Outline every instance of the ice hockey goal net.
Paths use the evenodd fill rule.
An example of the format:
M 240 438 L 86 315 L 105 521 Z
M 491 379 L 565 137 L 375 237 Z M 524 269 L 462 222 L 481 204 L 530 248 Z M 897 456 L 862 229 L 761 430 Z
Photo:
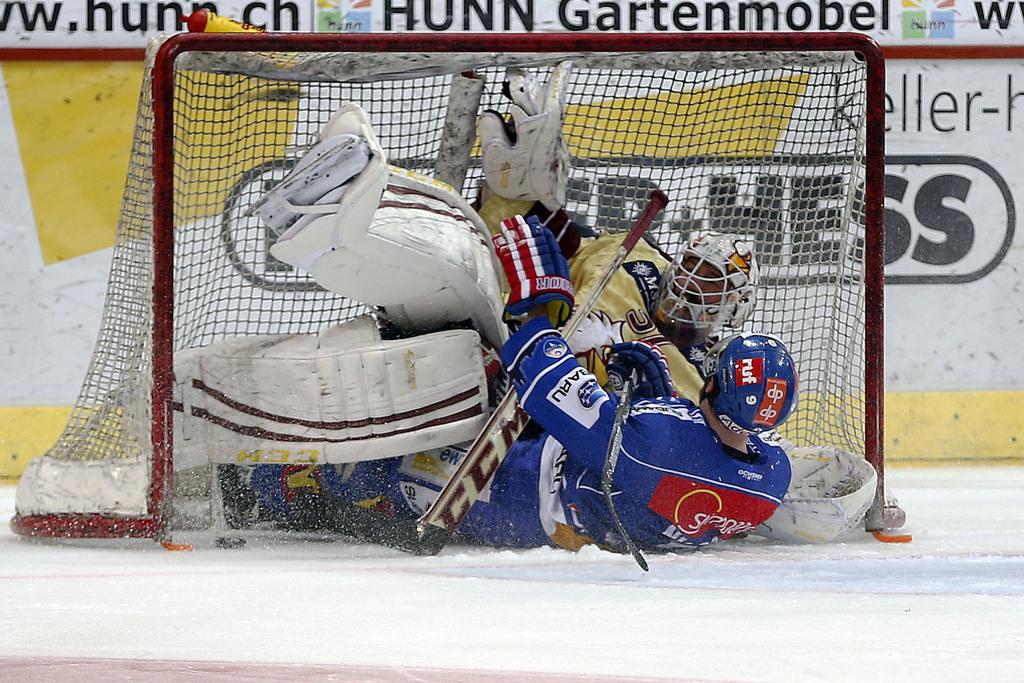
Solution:
M 519 65 L 545 75 L 560 59 L 574 60 L 564 128 L 573 158 L 567 209 L 597 230 L 622 230 L 652 186 L 669 193 L 670 207 L 653 233 L 663 249 L 671 253 L 690 230 L 701 228 L 746 234 L 755 242 L 764 282 L 753 326 L 789 341 L 801 370 L 801 406 L 784 433 L 794 443 L 835 445 L 863 453 L 882 471 L 882 252 L 883 66 L 878 48 L 867 38 L 852 34 L 558 35 L 250 35 L 196 34 L 176 37 L 150 48 L 99 339 L 79 399 L 58 442 L 31 466 L 19 486 L 13 529 L 24 536 L 160 537 L 174 527 L 174 501 L 184 484 L 174 465 L 176 426 L 184 408 L 173 399 L 174 354 L 236 336 L 312 334 L 363 312 L 363 307 L 317 287 L 311 280 L 269 257 L 267 230 L 246 213 L 254 200 L 284 176 L 341 102 L 354 101 L 367 110 L 391 163 L 440 178 L 473 197 L 482 178 L 475 138 L 475 118 L 484 108 L 508 109 L 499 92 L 506 67 Z M 878 503 L 867 524 L 879 525 Z

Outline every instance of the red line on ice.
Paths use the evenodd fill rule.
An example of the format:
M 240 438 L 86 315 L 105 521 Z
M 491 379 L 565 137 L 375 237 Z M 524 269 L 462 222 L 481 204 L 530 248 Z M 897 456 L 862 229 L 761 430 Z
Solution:
M 593 681 L 600 683 L 665 683 L 665 678 L 604 676 L 589 674 L 568 674 L 510 671 L 394 666 L 371 666 L 336 664 L 300 664 L 88 658 L 60 657 L 0 657 L 0 677 L 9 680 L 30 680 L 36 683 L 64 683 L 69 680 L 196 681 L 208 682 L 269 681 L 278 680 L 329 681 L 336 683 L 388 683 L 396 681 L 411 683 L 491 683 L 495 682 L 558 683 Z M 696 683 L 695 678 L 685 680 Z

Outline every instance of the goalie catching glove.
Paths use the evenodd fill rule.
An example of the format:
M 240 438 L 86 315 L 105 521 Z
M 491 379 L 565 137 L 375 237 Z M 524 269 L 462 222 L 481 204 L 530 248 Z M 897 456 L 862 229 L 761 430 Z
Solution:
M 505 308 L 505 320 L 510 323 L 524 316 L 533 308 L 544 304 L 549 319 L 556 326 L 563 325 L 571 313 L 574 303 L 574 291 L 569 276 L 568 262 L 562 254 L 553 234 L 534 216 L 526 218 L 516 216 L 501 222 L 501 233 L 494 235 L 494 246 L 510 287 L 509 297 Z
M 509 121 L 496 111 L 488 110 L 478 118 L 478 126 L 485 177 L 489 188 L 502 197 L 521 200 L 539 200 L 549 211 L 557 211 L 564 205 L 570 162 L 569 151 L 561 132 L 564 102 L 572 65 L 571 61 L 563 61 L 553 68 L 546 84 L 541 87 L 526 70 L 508 69 L 505 94 L 512 100 Z

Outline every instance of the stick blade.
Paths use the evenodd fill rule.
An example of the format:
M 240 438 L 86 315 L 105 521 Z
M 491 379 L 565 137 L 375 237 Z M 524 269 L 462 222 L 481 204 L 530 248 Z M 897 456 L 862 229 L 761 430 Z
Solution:
M 419 533 L 419 539 L 415 546 L 414 553 L 420 556 L 434 556 L 440 553 L 450 539 L 450 535 L 445 528 L 433 525 L 426 525 Z

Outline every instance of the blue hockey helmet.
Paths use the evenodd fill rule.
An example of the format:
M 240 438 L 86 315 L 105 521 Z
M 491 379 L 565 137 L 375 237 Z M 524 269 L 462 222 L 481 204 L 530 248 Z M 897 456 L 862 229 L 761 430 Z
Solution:
M 720 420 L 732 430 L 757 433 L 777 428 L 786 421 L 796 406 L 798 391 L 798 374 L 793 358 L 781 340 L 770 335 L 751 333 L 744 333 L 722 339 L 710 349 L 704 361 L 704 373 L 709 381 L 705 386 L 705 397 Z

